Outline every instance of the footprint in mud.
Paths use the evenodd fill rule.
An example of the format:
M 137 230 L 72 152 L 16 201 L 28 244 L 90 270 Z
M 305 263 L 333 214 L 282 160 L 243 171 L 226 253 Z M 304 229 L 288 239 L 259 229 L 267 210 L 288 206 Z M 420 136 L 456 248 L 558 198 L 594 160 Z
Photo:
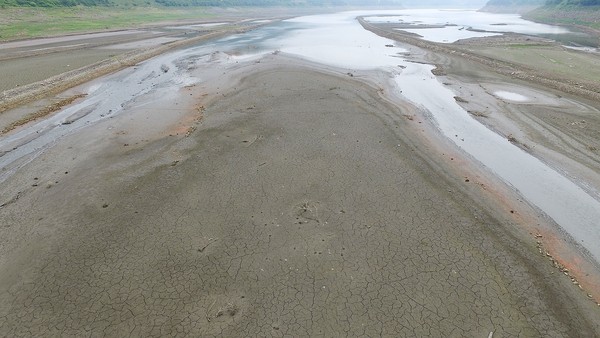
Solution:
M 238 292 L 233 292 L 233 294 L 223 295 L 213 295 L 214 300 L 213 300 L 206 309 L 206 320 L 209 322 L 216 322 L 233 321 L 235 317 L 239 316 L 242 312 L 246 311 L 249 305 L 245 295 Z
M 299 224 L 307 223 L 311 221 L 314 221 L 321 224 L 322 211 L 323 207 L 322 209 L 320 202 L 306 200 L 294 206 L 293 213 L 297 220 L 299 220 Z

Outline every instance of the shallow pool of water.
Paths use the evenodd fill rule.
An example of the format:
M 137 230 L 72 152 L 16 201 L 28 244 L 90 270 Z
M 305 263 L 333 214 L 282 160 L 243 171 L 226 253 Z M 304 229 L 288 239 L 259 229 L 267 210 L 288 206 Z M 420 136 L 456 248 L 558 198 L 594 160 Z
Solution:
M 529 98 L 523 95 L 516 93 L 505 91 L 498 91 L 494 92 L 494 95 L 502 99 L 503 99 L 516 102 L 526 102 L 530 100 Z
M 387 11 L 391 15 L 383 17 L 379 16 L 372 16 L 366 19 L 371 22 L 394 22 L 417 25 L 456 25 L 489 32 L 510 32 L 535 35 L 540 34 L 554 34 L 567 33 L 570 31 L 563 27 L 541 24 L 522 19 L 520 15 L 516 14 L 503 14 L 480 12 L 473 10 L 452 10 L 430 9 L 412 9 L 408 10 Z
M 366 17 L 367 21 L 375 23 L 391 23 L 414 27 L 403 27 L 402 30 L 421 35 L 424 39 L 435 42 L 450 43 L 466 38 L 490 36 L 506 33 L 515 33 L 538 36 L 553 39 L 569 45 L 576 44 L 585 46 L 598 47 L 598 39 L 582 32 L 573 31 L 562 27 L 536 23 L 522 19 L 520 15 L 514 14 L 503 14 L 480 12 L 473 10 L 410 9 L 406 10 L 387 11 L 385 15 L 381 15 L 381 12 L 373 12 Z

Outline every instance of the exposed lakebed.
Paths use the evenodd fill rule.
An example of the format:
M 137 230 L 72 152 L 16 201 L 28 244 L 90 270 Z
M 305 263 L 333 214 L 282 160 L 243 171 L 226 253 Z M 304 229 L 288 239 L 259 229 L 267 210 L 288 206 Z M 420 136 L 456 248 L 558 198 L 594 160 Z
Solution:
M 596 261 L 600 261 L 600 232 L 597 227 L 597 221 L 600 217 L 600 204 L 597 199 L 578 185 L 475 120 L 455 102 L 455 94 L 441 83 L 431 72 L 433 66 L 407 61 L 407 50 L 393 45 L 393 41 L 375 35 L 363 29 L 355 19 L 358 15 L 369 16 L 371 20 L 393 20 L 399 18 L 412 24 L 444 25 L 461 34 L 468 32 L 474 36 L 481 33 L 455 27 L 470 27 L 477 30 L 491 30 L 493 35 L 503 31 L 529 34 L 556 34 L 567 33 L 565 29 L 530 23 L 512 16 L 490 14 L 473 16 L 469 11 L 363 11 L 301 17 L 274 24 L 251 32 L 232 36 L 210 43 L 163 55 L 117 74 L 90 90 L 85 100 L 37 124 L 0 140 L 1 164 L 5 169 L 14 162 L 38 153 L 63 135 L 120 112 L 128 105 L 145 95 L 180 88 L 203 80 L 190 77 L 188 70 L 196 63 L 221 61 L 213 58 L 216 52 L 224 52 L 236 58 L 224 58 L 221 62 L 233 62 L 278 51 L 349 71 L 377 69 L 387 71 L 391 76 L 399 94 L 431 115 L 440 131 L 459 147 L 520 192 L 525 199 L 542 210 L 562 227 L 573 239 L 590 253 Z M 518 102 L 528 99 L 518 94 L 496 92 L 497 97 Z M 423 28 L 423 30 L 445 28 Z M 10 174 L 8 169 L 2 176 Z

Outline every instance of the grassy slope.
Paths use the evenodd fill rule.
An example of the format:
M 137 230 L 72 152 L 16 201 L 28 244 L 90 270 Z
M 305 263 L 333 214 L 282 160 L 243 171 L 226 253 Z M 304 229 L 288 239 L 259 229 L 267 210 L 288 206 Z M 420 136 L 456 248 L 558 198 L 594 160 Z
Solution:
M 552 75 L 557 78 L 561 78 L 572 83 L 578 83 L 581 81 L 596 82 L 600 77 L 600 59 L 588 53 L 582 53 L 556 46 L 541 46 L 533 44 L 526 44 L 522 45 L 515 44 L 503 46 L 482 46 L 477 49 L 476 53 L 486 56 L 515 64 L 522 65 L 530 69 L 535 69 L 543 73 Z
M 68 33 L 109 30 L 134 27 L 142 25 L 175 20 L 206 18 L 210 16 L 205 8 L 192 8 L 178 9 L 155 7 L 135 7 L 131 8 L 115 7 L 69 7 L 67 8 L 7 8 L 0 10 L 0 40 L 4 41 L 17 39 L 55 35 Z
M 553 24 L 570 25 L 583 26 L 592 28 L 600 31 L 600 7 L 597 6 L 593 7 L 550 7 L 546 6 L 535 10 L 526 14 L 524 18 L 535 21 Z

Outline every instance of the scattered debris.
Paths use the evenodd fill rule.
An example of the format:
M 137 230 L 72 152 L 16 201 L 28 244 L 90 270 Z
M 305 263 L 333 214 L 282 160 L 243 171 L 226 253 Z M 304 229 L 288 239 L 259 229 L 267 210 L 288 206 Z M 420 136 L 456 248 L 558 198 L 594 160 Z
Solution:
M 554 258 L 552 254 L 544 249 L 543 244 L 541 240 L 539 240 L 543 236 L 540 234 L 536 234 L 535 236 L 538 240 L 536 242 L 539 253 L 549 259 L 553 267 L 557 269 L 561 272 L 566 276 L 570 278 L 572 284 L 577 286 L 579 289 L 583 290 L 583 288 L 575 277 L 570 274 L 570 270 L 565 267 L 565 266 L 561 264 Z M 595 302 L 600 307 L 600 302 L 596 301 L 591 294 L 587 294 L 588 298 Z
M 204 252 L 204 251 L 208 246 L 214 242 L 216 242 L 218 239 L 217 238 L 213 239 L 214 238 L 209 238 L 208 241 L 208 243 L 201 248 L 198 249 L 198 252 Z
M 474 116 L 478 117 L 482 117 L 487 118 L 488 116 L 488 114 L 483 112 L 477 111 L 468 111 L 468 113 Z
M 314 221 L 321 224 L 318 213 L 318 206 L 317 208 L 318 203 L 313 203 L 307 200 L 298 206 L 298 209 L 296 213 L 296 216 L 304 218 L 307 221 L 299 221 L 298 224 L 308 223 L 308 221 Z
M 15 202 L 20 198 L 21 194 L 21 192 L 17 192 L 17 194 L 9 200 L 8 201 L 1 204 L 0 203 L 0 208 L 2 208 L 10 204 Z

